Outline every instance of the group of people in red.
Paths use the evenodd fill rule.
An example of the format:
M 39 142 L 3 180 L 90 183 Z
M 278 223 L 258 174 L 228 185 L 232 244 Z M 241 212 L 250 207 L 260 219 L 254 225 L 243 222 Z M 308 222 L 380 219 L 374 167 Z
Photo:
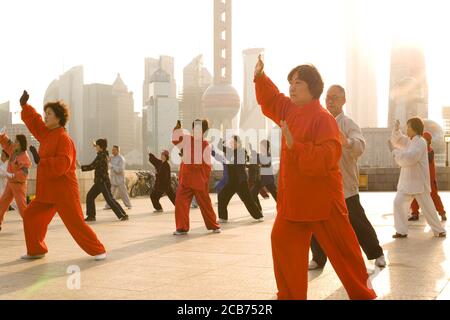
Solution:
M 204 137 L 209 128 L 206 120 L 194 120 L 191 132 L 182 128 L 179 121 L 174 129 L 172 142 L 178 148 L 182 160 L 179 173 L 179 184 L 175 194 L 170 186 L 169 152 L 164 151 L 159 161 L 151 153 L 149 159 L 157 171 L 157 187 L 151 197 L 156 211 L 162 210 L 159 200 L 165 192 L 175 206 L 175 235 L 186 235 L 190 229 L 189 210 L 194 196 L 197 201 L 207 229 L 215 233 L 221 233 L 220 223 L 226 223 L 228 216 L 226 207 L 232 195 L 237 192 L 255 220 L 263 221 L 261 205 L 254 199 L 262 185 L 268 186 L 277 202 L 277 213 L 271 236 L 273 263 L 279 299 L 307 299 L 308 270 L 321 268 L 328 257 L 351 299 L 373 299 L 377 296 L 372 288 L 360 247 L 364 250 L 369 260 L 374 259 L 378 268 L 387 266 L 383 252 L 374 229 L 367 218 L 359 201 L 357 159 L 364 152 L 365 143 L 359 128 L 352 120 L 343 114 L 342 108 L 345 103 L 345 89 L 336 85 L 328 89 L 326 110 L 319 101 L 325 87 L 319 71 L 313 65 L 302 65 L 293 69 L 288 76 L 290 86 L 289 97 L 283 95 L 265 73 L 263 60 L 259 57 L 255 70 L 256 97 L 264 115 L 280 126 L 283 134 L 277 192 L 273 179 L 250 190 L 245 177 L 245 163 L 234 162 L 240 150 L 238 137 L 233 137 L 231 161 L 226 155 L 220 158 L 224 166 L 224 184 L 219 191 L 219 208 L 226 213 L 217 218 L 209 193 L 212 157 L 219 159 L 216 152 Z M 84 220 L 75 170 L 77 166 L 75 147 L 65 128 L 69 115 L 68 107 L 61 101 L 44 105 L 45 119 L 28 103 L 29 95 L 25 90 L 20 100 L 22 120 L 40 144 L 38 155 L 36 197 L 27 207 L 26 201 L 27 177 L 31 162 L 26 152 L 26 141 L 19 135 L 13 143 L 4 133 L 0 134 L 0 144 L 10 157 L 7 173 L 8 182 L 0 200 L 0 222 L 14 197 L 23 221 L 27 252 L 22 259 L 36 259 L 44 257 L 48 250 L 45 243 L 47 227 L 57 212 L 72 236 L 82 249 L 97 260 L 106 259 L 106 249 Z M 423 130 L 423 124 L 415 118 L 408 121 L 408 137 L 402 137 L 397 124 L 390 145 L 394 157 L 401 168 L 398 192 L 394 205 L 396 229 L 395 239 L 405 237 L 403 202 L 414 198 L 411 208 L 414 218 L 419 210 L 416 200 L 424 207 L 427 220 L 438 237 L 446 237 L 445 229 L 436 222 L 429 205 L 431 197 L 443 221 L 447 217 L 438 195 L 431 139 L 431 135 Z M 430 172 L 414 191 L 404 187 L 414 165 L 420 170 Z M 94 199 L 100 193 L 106 193 L 110 186 L 96 171 Z M 104 157 L 105 142 L 98 141 L 98 157 Z M 117 207 L 118 219 L 127 220 L 128 216 Z M 113 209 L 117 206 L 114 199 L 107 199 Z M 313 260 L 308 262 L 310 246 L 313 252 Z M 83 170 L 93 170 L 92 166 L 82 166 Z M 427 148 L 423 143 L 422 135 L 428 142 Z M 95 212 L 95 206 L 88 208 L 88 212 Z M 271 147 L 267 141 L 264 148 Z

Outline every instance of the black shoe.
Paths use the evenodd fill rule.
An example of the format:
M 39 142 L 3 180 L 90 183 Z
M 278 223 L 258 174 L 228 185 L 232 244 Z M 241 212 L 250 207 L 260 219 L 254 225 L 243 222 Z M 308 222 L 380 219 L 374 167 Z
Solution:
M 410 218 L 409 217 L 408 221 L 418 221 L 419 219 L 419 215 L 417 214 L 412 214 Z
M 396 233 L 396 234 L 392 236 L 392 238 L 397 239 L 403 238 L 407 238 L 408 235 L 407 234 L 405 235 L 401 235 L 403 234 Z
M 14 211 L 15 209 L 11 206 L 9 206 L 8 211 Z
M 121 218 L 119 219 L 122 221 L 128 221 L 129 220 L 129 216 L 127 215 L 126 215 Z
M 96 221 L 96 218 L 94 217 L 86 217 L 85 220 L 87 222 L 91 222 Z

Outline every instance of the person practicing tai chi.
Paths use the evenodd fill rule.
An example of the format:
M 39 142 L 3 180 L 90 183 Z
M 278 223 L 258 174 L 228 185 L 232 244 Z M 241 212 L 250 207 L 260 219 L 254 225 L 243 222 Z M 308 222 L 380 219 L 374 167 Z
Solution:
M 86 201 L 86 211 L 87 216 L 85 221 L 96 221 L 96 213 L 95 200 L 100 193 L 102 194 L 106 202 L 116 215 L 120 221 L 127 221 L 129 217 L 125 212 L 118 202 L 113 197 L 111 190 L 111 184 L 108 173 L 109 155 L 107 149 L 107 139 L 99 139 L 92 143 L 97 152 L 97 155 L 93 162 L 89 165 L 84 165 L 80 167 L 83 172 L 95 170 L 94 184 L 87 194 Z
M 431 192 L 429 163 L 427 146 L 427 142 L 422 137 L 424 129 L 424 125 L 421 118 L 412 118 L 407 121 L 407 136 L 403 135 L 400 129 L 400 122 L 397 120 L 394 127 L 389 145 L 396 163 L 400 166 L 400 174 L 396 196 L 394 200 L 394 219 L 396 234 L 392 235 L 395 239 L 408 237 L 408 218 L 409 208 L 413 199 L 416 199 L 421 208 L 427 222 L 436 237 L 446 237 L 446 232 L 444 228 L 441 224 L 430 194 Z
M 359 172 L 357 162 L 364 152 L 365 148 L 365 140 L 359 127 L 351 118 L 344 114 L 343 109 L 346 102 L 346 97 L 344 88 L 338 85 L 334 85 L 329 88 L 326 98 L 326 106 L 328 110 L 335 118 L 339 127 L 342 147 L 342 156 L 339 163 L 340 170 L 343 177 L 343 183 L 345 200 L 349 215 L 350 222 L 355 232 L 361 247 L 369 260 L 375 259 L 375 265 L 381 268 L 386 266 L 385 258 L 376 233 L 372 225 L 368 219 L 360 202 L 359 193 Z M 309 265 L 309 269 L 312 270 L 323 268 L 328 258 L 313 235 L 311 242 L 311 247 L 313 258 Z
M 262 210 L 262 208 L 258 196 L 262 188 L 266 188 L 271 194 L 275 201 L 277 201 L 277 188 L 275 184 L 275 179 L 273 171 L 272 162 L 271 149 L 269 140 L 262 140 L 260 143 L 260 147 L 261 153 L 257 154 L 257 158 L 258 172 L 255 184 L 251 190 L 252 196 L 259 209 Z
M 166 194 L 172 203 L 175 204 L 176 195 L 172 187 L 171 182 L 171 170 L 169 162 L 169 150 L 163 150 L 161 154 L 161 159 L 156 158 L 152 153 L 149 153 L 149 160 L 151 164 L 155 167 L 156 173 L 156 178 L 154 188 L 150 196 L 155 211 L 153 212 L 158 213 L 163 212 L 163 209 L 159 201 L 164 194 Z
M 328 257 L 351 299 L 375 299 L 376 295 L 370 284 L 370 281 L 356 236 L 350 223 L 344 197 L 342 178 L 339 168 L 339 163 L 342 152 L 341 140 L 338 126 L 333 116 L 322 107 L 319 100 L 324 86 L 321 76 L 313 65 L 302 65 L 295 68 L 287 75 L 290 86 L 290 99 L 282 94 L 264 72 L 264 64 L 260 56 L 255 68 L 255 81 L 256 97 L 264 115 L 273 120 L 283 131 L 278 190 L 277 213 L 271 235 L 272 251 L 275 276 L 278 290 L 278 300 L 298 300 L 307 299 L 309 247 L 313 233 Z
M 125 182 L 125 170 L 126 162 L 124 157 L 120 153 L 120 146 L 114 145 L 112 149 L 112 156 L 109 163 L 110 171 L 111 193 L 114 198 L 117 191 L 124 204 L 128 209 L 132 209 L 132 206 L 128 194 L 127 188 Z M 106 203 L 104 210 L 109 210 L 112 208 Z
M 222 189 L 218 194 L 218 204 L 219 222 L 224 223 L 228 222 L 228 204 L 236 192 L 244 204 L 247 210 L 254 219 L 259 222 L 265 221 L 261 210 L 257 205 L 251 195 L 248 184 L 248 177 L 246 172 L 246 168 L 248 160 L 248 156 L 246 150 L 241 147 L 240 137 L 234 135 L 230 141 L 231 147 L 227 147 L 224 143 L 218 148 L 223 150 L 225 161 L 224 165 L 227 169 L 226 175 L 227 179 L 226 183 Z
M 438 193 L 438 189 L 436 173 L 434 157 L 434 151 L 431 146 L 432 140 L 432 136 L 430 132 L 426 131 L 423 135 L 423 137 L 427 142 L 428 159 L 429 163 L 430 178 L 431 190 L 431 194 L 430 194 L 436 209 L 441 217 L 441 221 L 447 221 L 446 212 L 443 205 L 442 201 Z M 420 208 L 418 204 L 416 199 L 414 199 L 411 205 L 411 217 L 407 220 L 411 221 L 415 221 L 419 220 L 419 210 Z
M 29 170 L 31 167 L 31 161 L 27 153 L 27 140 L 25 135 L 20 134 L 16 136 L 15 141 L 10 140 L 5 131 L 0 134 L 0 145 L 6 154 L 1 156 L 4 158 L 8 155 L 10 156 L 6 170 L 3 175 L 7 178 L 7 182 L 3 192 L 0 196 L 0 230 L 1 230 L 4 217 L 14 199 L 17 205 L 18 211 L 22 218 L 27 205 L 26 197 L 27 195 L 27 182 Z
M 48 251 L 45 241 L 48 225 L 57 213 L 72 236 L 79 246 L 88 254 L 95 257 L 95 260 L 102 260 L 106 258 L 106 250 L 93 231 L 83 219 L 76 169 L 76 152 L 75 145 L 65 129 L 69 116 L 68 107 L 62 102 L 49 102 L 44 107 L 45 117 L 43 122 L 41 115 L 37 113 L 33 107 L 28 104 L 29 96 L 25 90 L 20 100 L 22 109 L 21 116 L 22 120 L 35 138 L 39 141 L 39 162 L 37 166 L 36 191 L 36 196 L 26 209 L 23 216 L 23 220 L 27 252 L 21 259 L 36 259 L 43 258 Z
M 193 134 L 192 135 L 187 131 L 182 129 L 179 120 L 173 132 L 172 142 L 179 148 L 182 153 L 182 160 L 180 165 L 179 178 L 179 184 L 177 190 L 175 204 L 175 211 L 176 229 L 173 235 L 185 235 L 190 231 L 189 210 L 194 194 L 200 208 L 203 219 L 208 230 L 212 230 L 215 233 L 220 233 L 221 229 L 217 221 L 217 217 L 214 211 L 209 193 L 209 181 L 211 170 L 211 145 L 203 138 L 209 128 L 207 120 L 195 120 L 192 125 Z

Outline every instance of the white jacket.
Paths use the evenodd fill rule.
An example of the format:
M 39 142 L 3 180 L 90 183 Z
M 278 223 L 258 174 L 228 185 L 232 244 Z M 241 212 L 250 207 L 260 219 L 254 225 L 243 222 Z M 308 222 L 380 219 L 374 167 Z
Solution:
M 118 154 L 117 156 L 112 156 L 110 162 L 110 179 L 111 185 L 117 185 L 124 184 L 125 182 L 125 175 L 124 177 L 125 169 L 125 159 L 122 155 Z
M 400 130 L 396 131 L 395 128 L 391 137 L 391 141 L 395 149 L 393 152 L 394 158 L 396 162 L 401 168 L 397 190 L 409 194 L 421 194 L 425 192 L 431 193 L 430 177 L 428 157 L 427 142 L 421 136 L 415 136 L 412 140 L 402 134 Z
M 6 177 L 8 162 L 3 163 L 0 159 L 0 196 L 2 195 L 4 191 L 7 184 L 7 175 Z

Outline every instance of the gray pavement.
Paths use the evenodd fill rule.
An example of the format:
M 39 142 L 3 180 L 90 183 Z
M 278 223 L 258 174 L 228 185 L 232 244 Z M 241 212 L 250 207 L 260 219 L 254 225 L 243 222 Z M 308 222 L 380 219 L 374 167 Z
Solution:
M 108 257 L 105 261 L 97 262 L 83 252 L 73 240 L 59 218 L 55 217 L 48 230 L 47 241 L 49 252 L 44 259 L 30 262 L 18 260 L 25 250 L 21 217 L 15 212 L 8 213 L 0 233 L 0 299 L 215 299 L 219 300 L 240 299 L 276 299 L 276 285 L 273 273 L 270 240 L 270 234 L 275 215 L 275 202 L 271 200 L 261 200 L 266 219 L 263 223 L 254 222 L 239 199 L 235 196 L 229 206 L 230 222 L 222 225 L 223 233 L 214 235 L 205 229 L 199 209 L 191 210 L 191 232 L 186 236 L 176 237 L 171 234 L 174 230 L 174 208 L 167 198 L 161 199 L 166 212 L 155 214 L 149 198 L 133 199 L 134 208 L 129 211 L 130 220 L 125 222 L 118 221 L 112 211 L 103 211 L 104 202 L 97 202 L 97 222 L 90 223 L 108 250 Z M 450 239 L 434 239 L 422 216 L 419 222 L 411 222 L 409 239 L 392 240 L 393 228 L 392 203 L 395 193 L 361 193 L 361 201 L 376 230 L 387 257 L 388 267 L 382 270 L 375 267 L 372 260 L 365 263 L 371 275 L 372 284 L 380 299 L 450 299 Z M 348 299 L 346 293 L 331 266 L 327 264 L 324 270 L 310 272 L 309 299 Z M 450 193 L 441 192 L 445 207 L 450 208 Z M 217 195 L 210 195 L 215 203 Z

